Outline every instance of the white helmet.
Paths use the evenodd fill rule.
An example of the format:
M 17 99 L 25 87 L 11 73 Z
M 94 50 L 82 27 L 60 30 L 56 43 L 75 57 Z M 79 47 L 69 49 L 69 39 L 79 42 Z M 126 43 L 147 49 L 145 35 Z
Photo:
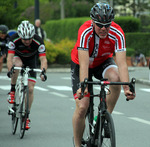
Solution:
M 30 21 L 24 20 L 26 21 L 22 21 L 20 25 L 18 26 L 18 30 L 17 31 L 20 38 L 25 39 L 29 39 L 33 38 L 34 34 L 35 34 L 35 30 L 34 25 L 29 22 Z

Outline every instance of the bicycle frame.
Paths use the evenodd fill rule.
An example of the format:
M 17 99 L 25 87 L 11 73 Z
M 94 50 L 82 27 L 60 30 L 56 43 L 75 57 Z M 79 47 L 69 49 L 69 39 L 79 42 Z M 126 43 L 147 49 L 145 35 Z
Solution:
M 29 72 L 29 71 L 34 70 L 32 71 L 38 72 L 42 72 L 42 70 L 40 69 L 31 69 L 28 67 L 24 68 L 20 67 L 14 67 L 14 70 L 20 70 L 21 71 L 19 76 L 17 80 L 16 87 L 16 92 L 19 88 L 19 94 L 20 102 L 18 103 L 22 103 L 23 99 L 22 89 L 23 91 L 24 89 L 24 88 L 28 86 L 28 78 L 29 74 L 28 76 Z
M 108 85 L 129 85 L 130 89 L 134 94 L 135 90 L 135 80 L 134 78 L 130 81 L 132 82 L 110 82 L 106 80 L 108 79 L 104 79 L 101 81 L 88 81 L 88 79 L 85 79 L 84 82 L 81 83 L 81 95 L 83 98 L 84 92 L 84 91 L 87 85 L 91 84 L 92 86 L 92 93 L 93 91 L 93 85 L 100 85 L 101 89 L 100 90 L 100 94 L 94 95 L 90 95 L 90 105 L 87 113 L 90 115 L 87 115 L 89 120 L 89 126 L 90 130 L 89 131 L 90 137 L 86 143 L 89 147 L 92 145 L 98 144 L 94 142 L 98 139 L 98 135 L 103 124 L 99 124 L 103 121 L 102 118 L 103 117 L 105 117 L 105 115 L 109 115 L 108 117 L 110 117 L 109 119 L 111 119 L 111 123 L 113 123 L 113 121 L 109 113 L 107 110 L 106 99 L 106 92 L 105 87 Z M 98 110 L 97 119 L 95 126 L 93 126 L 94 113 L 93 104 L 94 106 L 93 99 L 94 97 L 98 97 L 100 98 L 100 102 L 98 106 Z M 115 131 L 114 133 L 114 141 L 115 139 Z M 112 126 L 114 130 L 114 125 L 115 124 L 112 124 L 113 126 Z M 103 142 L 99 143 L 101 144 Z M 90 131 L 93 130 L 95 131 Z M 115 145 L 115 140 L 114 143 Z M 102 145 L 98 145 L 100 146 Z

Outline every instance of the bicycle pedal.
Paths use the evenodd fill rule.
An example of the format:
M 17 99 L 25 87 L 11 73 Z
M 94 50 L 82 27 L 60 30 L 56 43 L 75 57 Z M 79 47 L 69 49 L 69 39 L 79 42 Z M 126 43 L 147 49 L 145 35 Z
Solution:
M 8 110 L 8 115 L 12 115 L 12 114 L 10 110 Z
M 16 112 L 12 109 L 12 108 L 8 106 L 8 114 L 11 115 Z

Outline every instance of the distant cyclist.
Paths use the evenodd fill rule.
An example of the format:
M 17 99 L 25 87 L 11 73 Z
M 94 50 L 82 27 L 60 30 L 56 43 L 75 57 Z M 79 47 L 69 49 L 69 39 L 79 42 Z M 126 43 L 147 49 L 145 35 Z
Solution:
M 7 54 L 8 50 L 7 45 L 9 41 L 10 37 L 7 32 L 8 32 L 8 27 L 5 25 L 0 25 L 0 73 L 2 70 L 4 59 L 6 59 Z
M 121 27 L 113 21 L 114 19 L 114 12 L 112 7 L 105 3 L 97 3 L 91 8 L 90 14 L 91 20 L 86 21 L 83 25 L 79 28 L 77 41 L 71 53 L 71 57 L 72 61 L 71 63 L 72 85 L 73 93 L 76 104 L 76 108 L 73 117 L 73 127 L 75 147 L 81 147 L 81 142 L 84 130 L 85 124 L 85 116 L 88 109 L 89 104 L 90 90 L 88 86 L 84 92 L 84 96 L 81 100 L 77 99 L 81 97 L 81 81 L 82 83 L 86 77 L 91 81 L 93 76 L 98 79 L 106 78 L 110 81 L 115 82 L 129 82 L 129 78 L 128 67 L 126 61 L 126 49 L 125 38 L 124 33 Z M 107 95 L 107 99 L 108 112 L 112 113 L 120 94 L 121 86 L 111 85 L 109 88 L 112 94 Z M 134 94 L 129 90 L 129 86 L 123 86 L 124 93 L 127 98 L 131 100 L 135 98 Z M 116 54 L 116 63 L 114 62 L 113 55 L 114 51 Z
M 139 53 L 137 50 L 135 53 L 135 55 L 131 56 L 131 62 L 133 66 L 138 66 L 138 64 L 141 64 L 143 66 L 147 66 L 147 63 L 145 55 L 143 53 Z
M 9 44 L 8 54 L 7 61 L 8 73 L 8 77 L 11 77 L 11 73 L 10 71 L 13 65 L 18 66 L 16 67 L 28 66 L 31 68 L 37 68 L 37 62 L 38 64 L 37 57 L 38 55 L 41 63 L 41 69 L 47 69 L 47 63 L 45 46 L 41 38 L 37 35 L 35 33 L 34 25 L 30 23 L 31 22 L 24 20 L 26 21 L 22 21 L 20 25 L 18 26 L 17 33 L 11 36 Z M 33 94 L 34 88 L 36 81 L 36 73 L 31 71 L 30 74 L 28 81 L 30 82 L 28 83 L 29 89 L 29 111 L 30 111 L 33 100 Z M 8 101 L 10 104 L 14 103 L 15 88 L 16 82 L 18 76 L 18 72 L 16 70 L 15 72 L 12 76 L 11 81 L 11 88 L 9 94 Z M 26 124 L 26 129 L 29 129 L 30 127 L 29 123 L 30 123 L 29 115 Z M 43 81 L 45 80 L 43 76 L 41 76 L 41 80 Z

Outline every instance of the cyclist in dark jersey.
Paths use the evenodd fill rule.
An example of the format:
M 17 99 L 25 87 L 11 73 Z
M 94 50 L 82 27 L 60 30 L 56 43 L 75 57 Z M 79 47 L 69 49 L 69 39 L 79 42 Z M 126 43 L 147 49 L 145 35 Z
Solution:
M 0 25 L 0 50 L 1 48 L 0 53 L 0 73 L 2 71 L 3 63 L 5 60 L 3 59 L 6 59 L 8 49 L 7 45 L 9 41 L 10 37 L 7 32 L 8 32 L 8 27 L 5 25 Z
M 35 33 L 34 25 L 32 24 L 28 21 L 22 21 L 20 25 L 18 27 L 17 33 L 11 36 L 9 44 L 8 55 L 7 59 L 7 63 L 8 71 L 10 71 L 13 65 L 18 66 L 16 67 L 28 66 L 31 68 L 35 68 L 37 67 L 38 59 L 37 57 L 38 55 L 41 63 L 41 69 L 47 69 L 47 63 L 45 46 L 41 38 L 37 35 Z M 36 81 L 36 73 L 34 72 L 30 72 L 30 76 L 28 80 L 30 82 L 28 83 L 29 89 L 29 110 L 31 109 L 31 105 L 33 101 L 33 92 Z M 14 71 L 16 72 L 12 75 L 11 82 L 11 89 L 9 94 L 8 101 L 10 104 L 14 103 L 15 87 L 16 81 L 18 76 L 18 72 Z M 28 117 L 26 125 L 26 129 L 28 129 L 30 128 L 29 123 L 30 121 Z M 43 76 L 41 76 L 41 80 L 43 81 L 45 80 Z M 10 73 L 12 72 L 8 72 L 8 76 L 10 77 Z
M 109 4 L 103 3 L 98 3 L 93 6 L 90 12 L 90 16 L 92 20 L 87 21 L 79 28 L 77 41 L 71 53 L 71 58 L 72 60 L 71 65 L 71 69 L 72 85 L 73 93 L 76 103 L 76 108 L 73 117 L 73 125 L 74 139 L 75 147 L 81 147 L 81 142 L 84 130 L 85 122 L 85 116 L 89 105 L 90 89 L 89 87 L 85 89 L 84 93 L 84 97 L 80 100 L 77 98 L 81 97 L 81 91 L 80 82 L 83 82 L 86 77 L 91 81 L 93 76 L 98 79 L 106 78 L 110 81 L 115 82 L 123 81 L 121 82 L 129 82 L 129 78 L 128 69 L 126 61 L 126 51 L 125 38 L 124 33 L 120 26 L 113 21 L 114 15 L 113 8 Z M 111 113 L 113 110 L 120 94 L 121 86 L 115 86 L 111 85 L 109 88 L 112 94 L 107 95 L 107 101 L 108 111 Z M 134 99 L 135 95 L 130 91 L 128 86 L 123 86 L 125 96 L 129 99 Z M 112 57 L 114 52 L 116 53 L 116 64 Z

